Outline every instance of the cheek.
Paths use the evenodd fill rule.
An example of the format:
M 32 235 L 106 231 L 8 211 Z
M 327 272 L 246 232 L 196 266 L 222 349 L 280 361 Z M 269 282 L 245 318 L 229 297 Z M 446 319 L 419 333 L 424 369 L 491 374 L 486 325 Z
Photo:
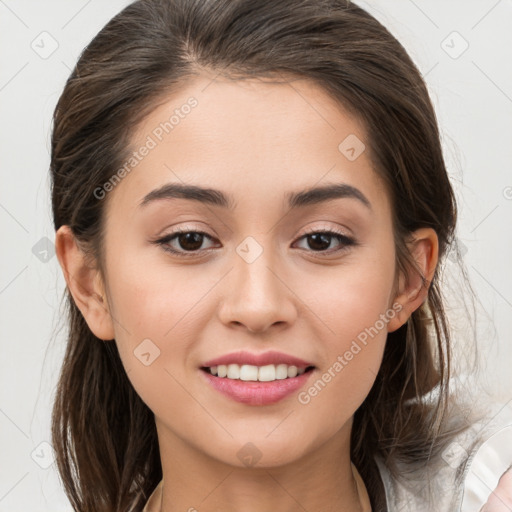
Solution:
M 303 290 L 307 297 L 309 303 L 313 304 L 313 310 L 324 323 L 332 338 L 339 341 L 334 348 L 341 349 L 352 340 L 358 338 L 364 340 L 364 333 L 370 330 L 377 337 L 377 330 L 384 340 L 387 333 L 387 321 L 394 316 L 394 310 L 389 306 L 393 284 L 394 272 L 393 252 L 388 255 L 381 253 L 382 257 L 378 259 L 373 259 L 361 257 L 357 263 L 340 267 L 321 279 L 314 279 L 304 278 Z
M 389 253 L 381 252 L 382 257 L 378 259 L 360 259 L 359 263 L 339 269 L 339 273 L 335 278 L 322 280 L 323 293 L 315 299 L 314 311 L 322 321 L 322 328 L 316 333 L 325 350 L 325 358 L 315 380 L 299 397 L 299 403 L 311 408 L 310 418 L 322 418 L 332 422 L 333 429 L 346 421 L 364 401 L 374 382 L 380 366 L 387 337 L 387 324 L 396 314 L 395 309 L 389 307 L 390 294 L 392 289 L 394 266 L 392 247 Z M 303 284 L 305 290 L 314 286 L 308 281 Z M 318 291 L 319 280 L 315 286 Z
M 127 259 L 115 268 L 109 281 L 114 304 L 113 313 L 125 329 L 118 325 L 115 332 L 120 334 L 120 339 L 126 339 L 129 330 L 131 342 L 136 343 L 139 338 L 153 338 L 160 343 L 164 343 L 173 336 L 174 331 L 182 329 L 184 325 L 190 325 L 191 319 L 197 319 L 197 306 L 208 289 L 216 282 L 206 277 L 194 280 L 190 270 L 163 265 L 148 264 Z
M 123 365 L 134 388 L 144 402 L 154 411 L 170 410 L 190 406 L 190 398 L 180 385 L 188 379 L 186 373 L 195 344 L 201 339 L 201 333 L 210 317 L 204 309 L 209 304 L 204 299 L 207 292 L 219 281 L 212 276 L 193 279 L 193 270 L 175 267 L 140 264 L 136 259 L 124 258 L 117 264 L 109 267 L 109 288 L 113 303 L 115 338 Z
M 314 431 L 323 431 L 327 437 L 333 434 L 351 418 L 366 398 L 374 383 L 380 367 L 387 337 L 386 326 L 374 321 L 367 327 L 361 328 L 361 319 L 346 315 L 337 325 L 337 335 L 323 336 L 328 352 L 325 364 L 318 368 L 314 377 L 299 394 L 297 398 L 310 429 Z

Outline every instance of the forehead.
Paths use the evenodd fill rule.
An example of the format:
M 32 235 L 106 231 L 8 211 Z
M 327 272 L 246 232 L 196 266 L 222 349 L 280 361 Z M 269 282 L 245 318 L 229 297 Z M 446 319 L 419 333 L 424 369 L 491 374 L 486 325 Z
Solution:
M 223 190 L 232 197 L 242 191 L 245 197 L 284 200 L 284 194 L 329 182 L 343 182 L 366 191 L 364 195 L 371 196 L 382 190 L 382 183 L 373 169 L 367 150 L 366 130 L 362 124 L 319 86 L 310 80 L 294 79 L 284 84 L 260 79 L 231 80 L 202 74 L 160 101 L 158 105 L 138 126 L 130 141 L 135 156 L 127 163 L 130 170 L 110 194 L 126 199 L 124 207 L 133 209 L 151 190 L 171 182 L 197 184 Z

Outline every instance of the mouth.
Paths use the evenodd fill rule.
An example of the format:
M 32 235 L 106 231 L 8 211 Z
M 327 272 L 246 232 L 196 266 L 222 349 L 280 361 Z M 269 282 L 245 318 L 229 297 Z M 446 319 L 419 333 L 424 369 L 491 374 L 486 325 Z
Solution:
M 204 372 L 214 377 L 249 382 L 273 382 L 279 380 L 286 380 L 295 378 L 305 373 L 309 373 L 315 369 L 315 365 L 311 365 L 304 367 L 298 367 L 294 365 L 281 364 L 275 365 L 271 364 L 262 366 L 248 365 L 229 364 L 227 365 L 203 366 L 199 368 Z
M 228 364 L 209 367 L 202 366 L 199 373 L 204 376 L 205 381 L 215 390 L 227 398 L 246 405 L 261 406 L 274 404 L 299 391 L 307 382 L 315 372 L 316 367 L 312 365 L 300 368 L 283 364 L 277 365 L 268 365 L 260 367 L 249 365 Z

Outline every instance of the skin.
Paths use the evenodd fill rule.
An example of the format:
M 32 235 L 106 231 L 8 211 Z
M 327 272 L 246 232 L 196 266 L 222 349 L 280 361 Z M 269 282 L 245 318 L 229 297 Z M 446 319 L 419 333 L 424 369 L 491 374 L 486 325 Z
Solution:
M 512 465 L 501 477 L 495 490 L 490 494 L 487 502 L 479 512 L 510 512 L 512 509 Z
M 132 139 L 134 149 L 140 147 L 155 128 L 193 95 L 199 103 L 108 195 L 105 247 L 105 275 L 86 263 L 67 226 L 58 229 L 56 240 L 57 254 L 73 296 L 93 333 L 103 340 L 116 340 L 124 366 L 136 391 L 155 414 L 164 476 L 162 511 L 170 512 L 190 510 L 234 512 L 351 511 L 361 510 L 350 466 L 350 436 L 353 414 L 368 394 L 379 368 L 388 332 L 398 329 L 427 297 L 427 289 L 414 271 L 408 277 L 395 275 L 395 251 L 389 199 L 366 151 L 351 162 L 337 148 L 350 133 L 367 142 L 364 126 L 351 116 L 318 86 L 304 79 L 284 85 L 257 80 L 234 81 L 202 75 L 168 97 L 141 123 Z M 272 349 L 299 356 L 317 367 L 305 388 L 309 387 L 349 349 L 354 338 L 398 302 L 402 309 L 308 404 L 300 404 L 297 392 L 273 405 L 253 406 L 232 401 L 206 384 L 198 368 L 207 360 L 240 349 L 259 353 Z M 169 182 L 209 186 L 232 196 L 237 205 L 233 211 L 184 199 L 162 200 L 137 208 L 145 194 Z M 354 198 L 343 198 L 291 211 L 284 202 L 285 193 L 342 181 L 359 189 L 371 203 L 371 210 Z M 184 227 L 208 233 L 196 255 L 188 258 L 172 255 L 151 241 Z M 410 248 L 426 279 L 431 281 L 438 258 L 437 235 L 431 228 L 418 229 Z M 334 229 L 355 238 L 358 244 L 334 253 L 344 245 L 333 236 L 327 248 L 315 251 L 315 243 L 303 234 Z M 161 353 L 148 367 L 134 356 L 134 350 L 148 337 Z M 247 236 L 253 237 L 263 252 L 250 264 L 235 251 Z M 236 454 L 250 441 L 262 455 L 254 466 L 245 465 Z M 176 238 L 171 247 L 186 252 Z

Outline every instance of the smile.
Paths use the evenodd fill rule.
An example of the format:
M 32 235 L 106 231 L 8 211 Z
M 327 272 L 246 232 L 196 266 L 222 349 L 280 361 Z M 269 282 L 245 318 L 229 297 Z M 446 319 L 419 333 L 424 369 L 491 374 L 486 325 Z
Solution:
M 222 365 L 207 367 L 203 368 L 215 376 L 236 380 L 268 382 L 269 381 L 282 380 L 288 378 L 292 378 L 302 374 L 306 371 L 306 368 L 298 368 L 294 365 L 281 364 L 277 365 L 270 364 L 263 366 L 230 364 L 228 365 Z M 311 366 L 307 368 L 313 368 Z
M 302 388 L 315 369 L 314 365 L 299 369 L 295 366 L 286 364 L 258 366 L 248 365 L 229 364 L 210 367 L 200 367 L 201 374 L 214 389 L 235 401 L 249 405 L 269 405 L 277 402 Z

